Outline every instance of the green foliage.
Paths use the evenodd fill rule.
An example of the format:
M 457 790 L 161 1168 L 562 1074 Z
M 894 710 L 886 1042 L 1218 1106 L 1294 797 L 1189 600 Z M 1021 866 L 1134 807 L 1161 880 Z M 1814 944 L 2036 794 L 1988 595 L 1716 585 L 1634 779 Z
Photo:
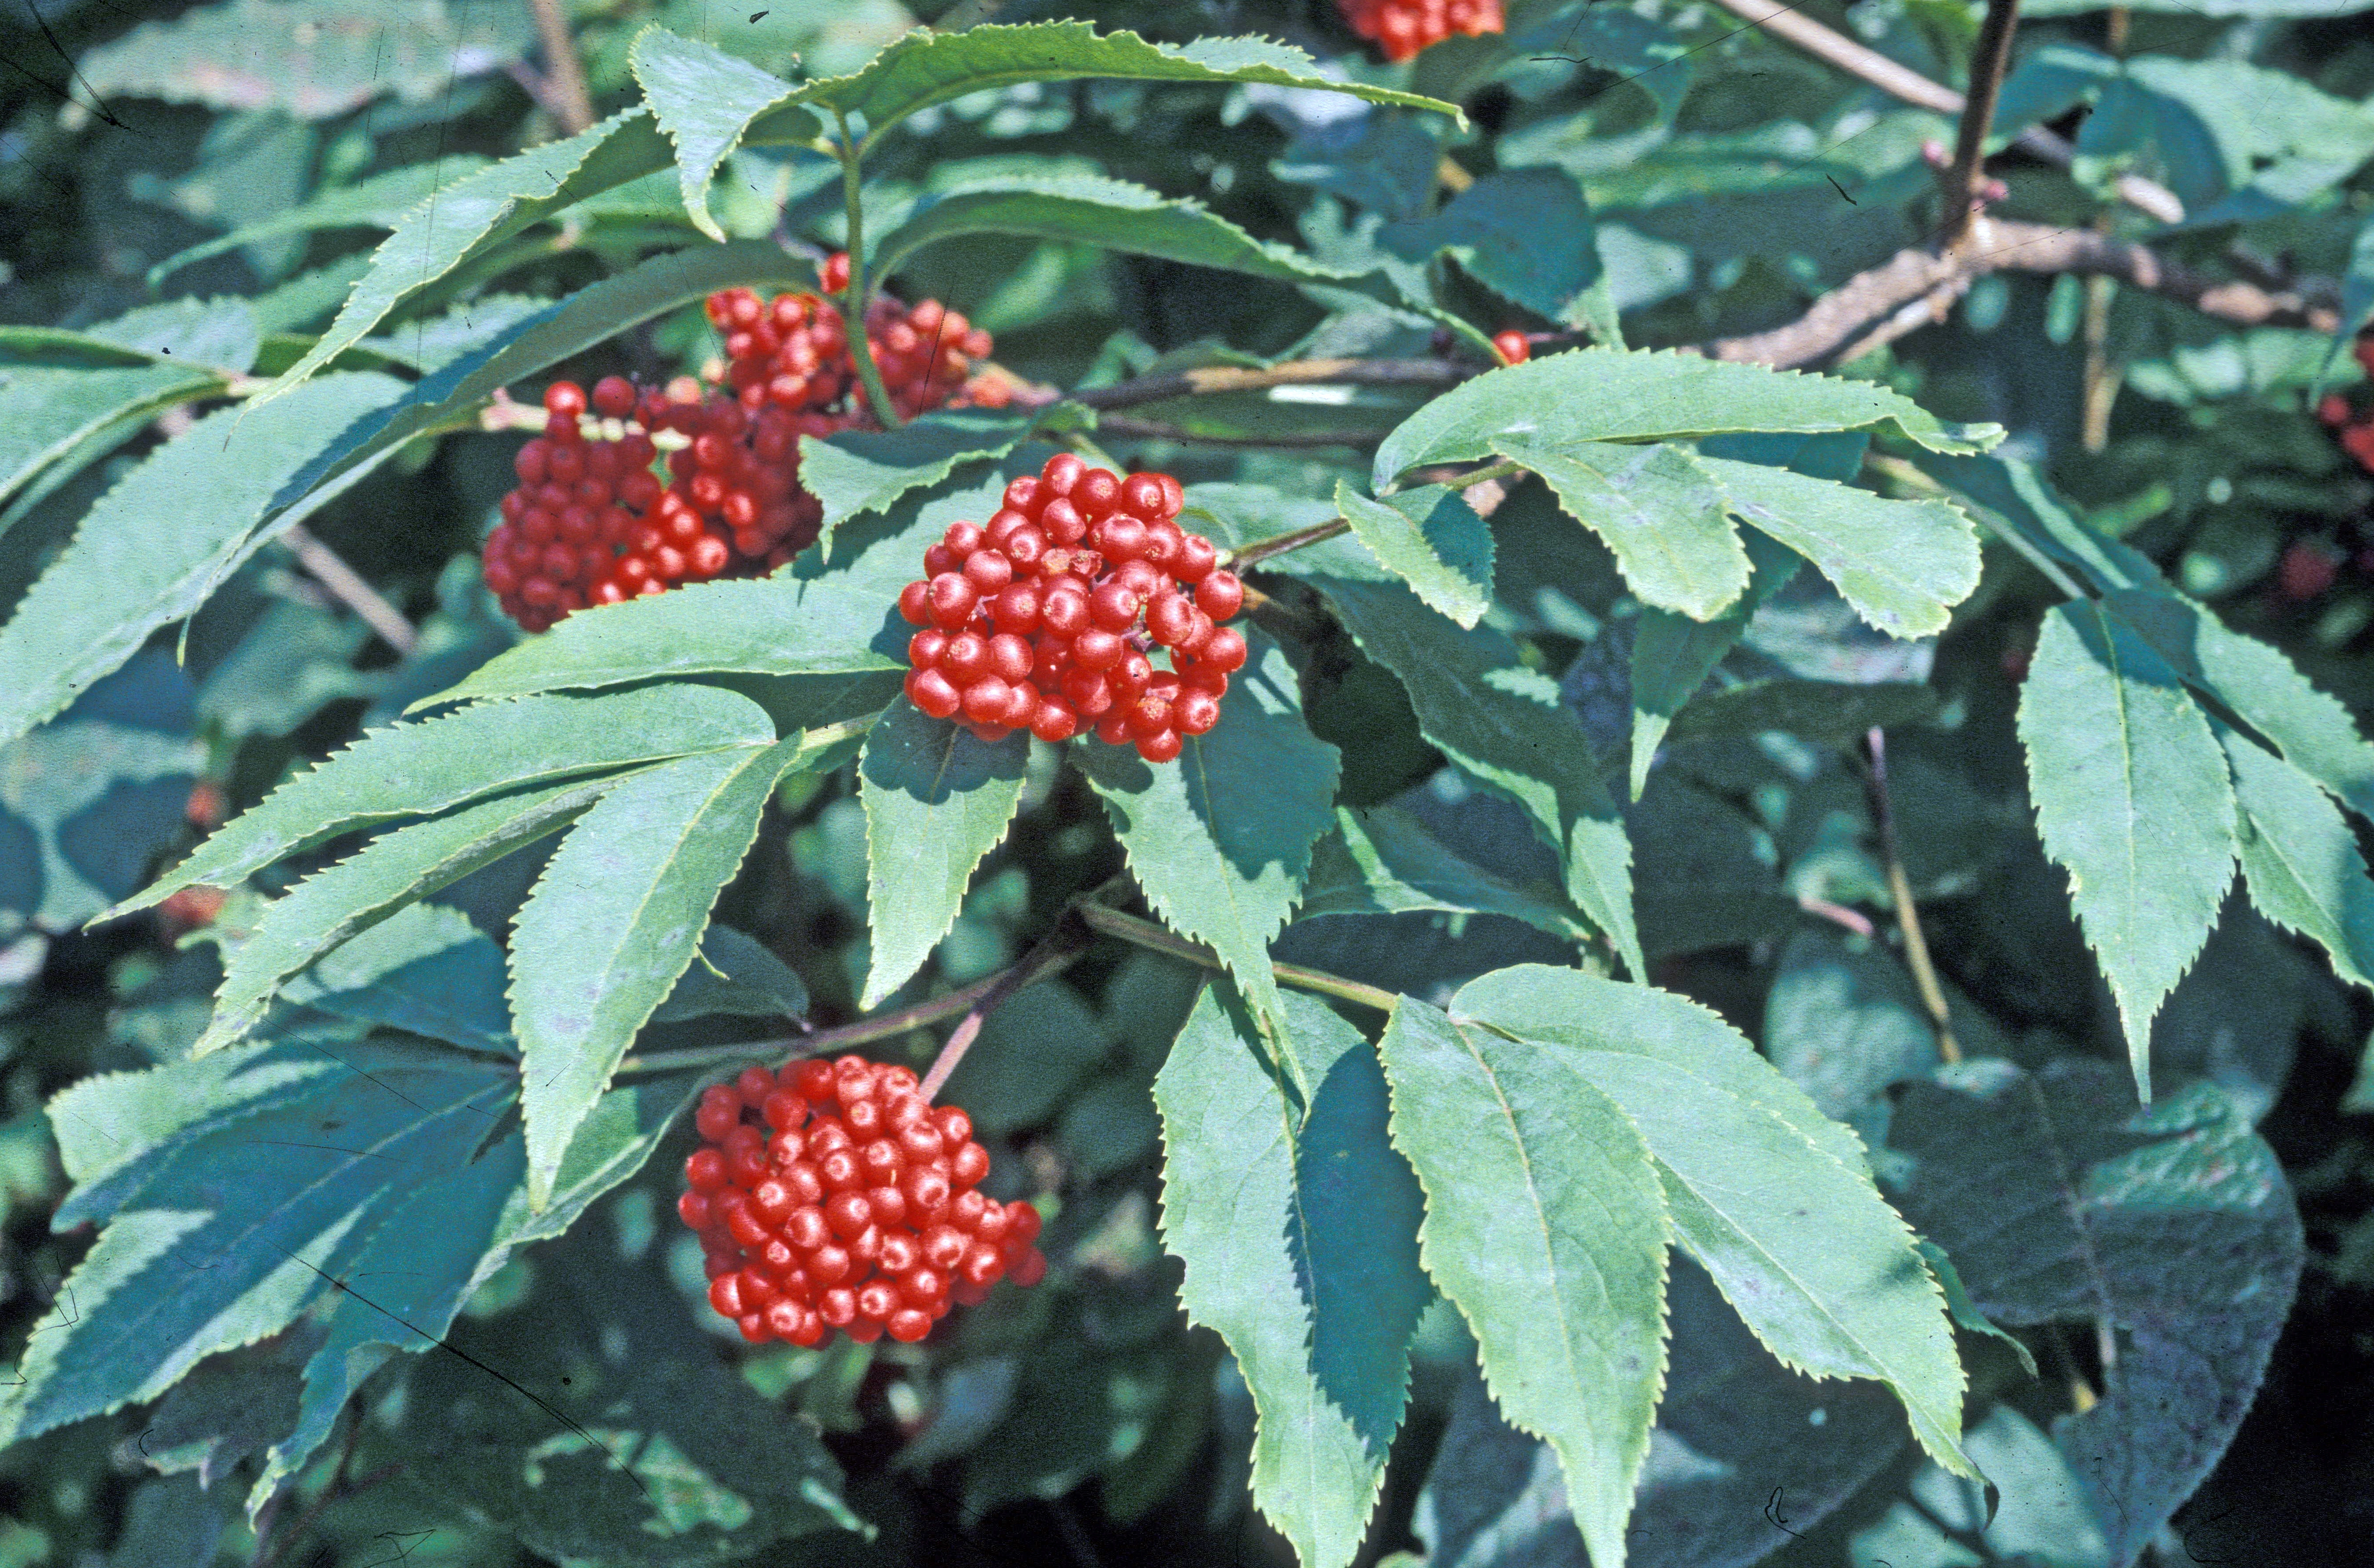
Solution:
M 1117 0 L 1093 20 L 970 25 L 978 5 L 562 5 L 574 60 L 518 6 L 113 0 L 9 16 L 0 333 L 0 1198 L 13 1285 L 0 1301 L 0 1561 L 606 1563 L 987 1562 L 1017 1542 L 1093 1560 L 1686 1566 L 2013 1560 L 2122 1568 L 2231 1515 L 2271 1562 L 2345 1558 L 2288 1478 L 2365 1469 L 2350 1426 L 2373 1367 L 2338 1315 L 2373 1271 L 2363 1053 L 2373 989 L 2373 565 L 2354 335 L 2374 311 L 2374 60 L 2338 0 L 2147 3 L 2111 53 L 2088 0 L 2031 0 L 1991 135 L 1993 216 L 2136 246 L 2118 282 L 2039 275 L 2043 251 L 1971 274 L 1935 246 L 1937 111 L 1881 108 L 1857 66 L 1706 7 L 1512 3 L 1509 29 L 1381 64 L 1325 6 L 1249 0 L 1212 39 L 1197 8 Z M 984 377 L 892 429 L 853 394 L 770 459 L 818 537 L 793 558 L 515 631 L 479 569 L 489 530 L 583 532 L 514 462 L 551 380 L 719 385 L 718 290 L 809 292 L 845 250 L 854 307 L 935 298 L 996 339 Z M 993 1156 L 986 1191 L 1039 1206 L 1047 1278 L 955 1312 L 920 1345 L 744 1346 L 674 1214 L 696 1097 L 746 1066 L 853 1050 L 926 1073 L 942 1039 L 970 1042 L 942 1090 Z M 1245 581 L 1247 663 L 1175 761 L 928 720 L 899 695 L 925 550 L 1060 452 L 1182 483 L 1182 516 Z M 1856 6 L 1856 35 L 1894 68 L 1976 92 L 1973 7 Z M 2263 1380 L 2312 1419 L 2243 1423 Z

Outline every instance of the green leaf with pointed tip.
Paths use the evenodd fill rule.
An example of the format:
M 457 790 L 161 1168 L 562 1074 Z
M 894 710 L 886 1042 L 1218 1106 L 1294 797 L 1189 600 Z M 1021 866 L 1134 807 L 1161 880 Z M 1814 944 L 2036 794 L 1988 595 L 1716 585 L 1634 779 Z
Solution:
M 1855 683 L 1775 676 L 1749 680 L 1703 696 L 1685 708 L 1673 724 L 1672 738 L 1679 742 L 1780 731 L 1825 744 L 1843 744 L 1862 739 L 1871 729 L 1917 724 L 1933 717 L 1942 706 L 1934 687 L 1907 680 Z
M 1402 996 L 1379 1047 L 1392 1091 L 1392 1141 L 1415 1168 L 1427 1198 L 1420 1251 L 1428 1272 L 1475 1331 L 1486 1380 L 1508 1422 L 1549 1442 L 1560 1457 L 1572 1512 L 1595 1563 L 1622 1568 L 1626 1524 L 1663 1380 L 1665 1251 L 1674 1235 L 1651 1153 L 1628 1117 L 1557 1050 L 1482 1029 L 1463 1029 L 1431 1005 Z
M 1361 810 L 1338 807 L 1334 828 L 1314 848 L 1297 919 L 1428 911 L 1498 914 L 1521 920 L 1554 936 L 1579 942 L 1589 941 L 1592 930 L 1559 898 L 1539 895 L 1464 860 L 1429 834 L 1416 818 L 1399 807 L 1385 805 Z
M 1313 842 L 1330 826 L 1341 754 L 1311 734 L 1303 718 L 1297 675 L 1283 652 L 1256 628 L 1246 627 L 1249 661 L 1232 678 L 1216 726 L 1205 735 L 1182 737 L 1182 754 L 1172 763 L 1147 765 L 1131 748 L 1093 742 L 1074 745 L 1071 755 L 1103 801 L 1135 878 L 1157 913 L 1177 931 L 1212 946 L 1264 1023 L 1273 1025 L 1283 1015 L 1268 950 L 1299 893 Z
M 547 786 L 494 799 L 383 835 L 353 855 L 305 880 L 264 908 L 253 930 L 228 954 L 211 1023 L 191 1051 L 197 1057 L 231 1044 L 260 1024 L 283 979 L 343 942 L 466 874 L 567 826 L 619 780 L 614 777 Z
M 1493 451 L 1539 474 L 1557 495 L 1564 510 L 1599 536 L 1614 553 L 1628 585 L 1643 603 L 1707 622 L 1738 600 L 1749 582 L 1750 560 L 1729 518 L 1726 493 L 1697 457 L 1663 443 L 1645 447 L 1581 441 L 1553 448 L 1503 435 L 1493 441 Z
M 0 743 L 61 712 L 82 690 L 131 657 L 158 627 L 193 613 L 231 571 L 267 539 L 367 473 L 360 466 L 292 508 L 280 496 L 290 478 L 355 419 L 402 392 L 402 383 L 375 373 L 326 376 L 305 395 L 266 408 L 247 404 L 213 413 L 157 450 L 106 493 L 82 520 L 73 541 L 18 602 L 14 616 L 0 630 Z
M 674 145 L 684 205 L 694 224 L 713 240 L 726 239 L 709 209 L 709 192 L 717 170 L 744 136 L 757 114 L 791 96 L 794 89 L 781 79 L 710 44 L 652 25 L 637 35 L 630 48 L 630 66 L 652 114 Z M 814 117 L 782 114 L 770 121 L 780 140 L 814 140 L 824 129 Z
M 1560 855 L 1568 893 L 1634 975 L 1646 972 L 1633 915 L 1628 839 L 1581 727 L 1558 703 L 1555 684 L 1524 665 L 1509 638 L 1487 627 L 1464 630 L 1426 607 L 1400 582 L 1387 580 L 1355 544 L 1338 540 L 1277 559 L 1281 568 L 1309 578 L 1328 598 L 1364 652 L 1401 679 L 1425 737 L 1481 782 L 1507 795 L 1524 810 L 1539 837 Z
M 1356 537 L 1428 605 L 1468 629 L 1475 626 L 1489 606 L 1492 593 L 1493 544 L 1488 527 L 1456 490 L 1429 485 L 1375 501 L 1358 494 L 1347 481 L 1338 479 L 1334 502 Z
M 2029 761 L 2029 792 L 2045 849 L 2070 875 L 2072 903 L 2118 1003 L 2138 1094 L 2148 1102 L 2150 1018 L 2201 950 L 2234 874 L 2237 805 L 2226 757 L 2176 672 L 2121 621 L 2113 620 L 2094 603 L 2056 605 L 2045 620 L 2020 700 L 2017 727 Z
M 2354 811 L 2374 818 L 2374 745 L 2362 737 L 2349 710 L 2337 699 L 2314 686 L 2281 650 L 2230 630 L 2208 609 L 2175 594 L 2139 589 L 2107 592 L 2103 605 L 2196 687 L 2243 720 L 2290 763 Z
M 537 146 L 444 185 L 403 217 L 373 253 L 372 265 L 357 285 L 332 325 L 303 356 L 258 397 L 257 406 L 282 395 L 372 332 L 394 310 L 464 263 L 591 195 L 671 165 L 670 147 L 648 110 L 638 107 L 617 114 L 571 137 Z
M 1014 25 L 982 25 L 954 33 L 918 29 L 895 41 L 855 74 L 808 84 L 794 95 L 795 101 L 864 117 L 870 139 L 910 113 L 971 94 L 1018 84 L 1099 77 L 1152 81 L 1193 82 L 1240 81 L 1348 94 L 1366 100 L 1441 112 L 1465 123 L 1455 104 L 1403 91 L 1330 76 L 1304 52 L 1263 38 L 1206 38 L 1182 46 L 1157 45 L 1125 30 L 1099 34 L 1087 22 L 1064 21 Z
M 1381 447 L 1373 462 L 1372 482 L 1380 489 L 1414 467 L 1486 459 L 1495 439 L 1508 435 L 1542 448 L 1560 449 L 1575 442 L 1674 439 L 1733 431 L 1816 432 L 1891 425 L 1918 444 L 1939 452 L 1977 452 L 2001 440 L 2000 426 L 1955 426 L 1938 419 L 1910 400 L 1875 384 L 1663 352 L 1585 347 L 1489 371 L 1435 399 L 1398 427 Z
M 1268 1066 L 1262 1032 L 1220 986 L 1205 989 L 1153 1086 L 1166 1146 L 1161 1227 L 1165 1247 L 1185 1266 L 1180 1298 L 1193 1320 L 1218 1332 L 1232 1351 L 1256 1407 L 1252 1484 L 1256 1504 L 1294 1546 L 1302 1568 L 1342 1568 L 1359 1550 L 1406 1398 L 1408 1340 L 1431 1293 L 1416 1255 L 1421 1197 L 1410 1169 L 1386 1139 L 1386 1091 L 1375 1059 L 1358 1033 L 1315 997 L 1286 997 L 1280 1032 L 1312 1091 L 1306 1104 Z
M 2355 837 L 2338 807 L 2300 770 L 2222 725 L 2217 730 L 2230 768 L 2240 821 L 2239 857 L 2251 900 L 2267 919 L 2314 941 L 2328 953 L 2337 976 L 2356 985 L 2374 989 L 2374 887 Z
M 976 460 L 1003 458 L 1029 432 L 1031 417 L 986 410 L 944 410 L 919 417 L 895 431 L 850 430 L 824 439 L 802 435 L 798 470 L 801 486 L 816 497 L 824 510 L 818 534 L 829 555 L 835 531 L 846 519 L 887 508 L 911 490 L 941 483 L 958 466 Z
M 23 1382 L 0 1393 L 0 1442 L 158 1396 L 205 1356 L 278 1332 L 333 1293 L 335 1277 L 376 1301 L 442 1293 L 447 1322 L 471 1281 L 423 1271 L 417 1234 L 388 1222 L 415 1202 L 435 1211 L 516 1181 L 516 1153 L 471 1159 L 497 1118 L 512 1075 L 502 1062 L 428 1046 L 363 1040 L 333 1054 L 308 1042 L 250 1046 L 225 1059 L 84 1080 L 51 1105 L 54 1125 L 107 1129 L 113 1164 L 85 1178 L 59 1210 L 61 1224 L 112 1222 L 66 1281 L 75 1318 L 30 1338 L 18 1369 Z M 333 1309 L 333 1327 L 366 1316 L 384 1334 L 388 1320 L 342 1294 Z M 434 1334 L 443 1324 L 426 1312 L 411 1320 Z
M 228 823 L 163 878 L 108 912 L 110 918 L 153 905 L 181 888 L 199 883 L 230 889 L 258 869 L 342 835 L 441 812 L 498 791 L 702 752 L 770 743 L 776 731 L 762 709 L 736 693 L 703 685 L 668 685 L 594 696 L 539 696 L 469 707 L 448 716 L 368 731 L 352 745 L 280 785 L 258 805 Z
M 1710 1273 L 1745 1321 L 1784 1364 L 1816 1376 L 1865 1377 L 1886 1382 L 1903 1404 L 1916 1438 L 1945 1467 L 1976 1478 L 1957 1445 L 1964 1385 L 1942 1293 L 1922 1261 L 1910 1229 L 1878 1194 L 1855 1133 L 1828 1118 L 1737 1032 L 1707 1008 L 1672 993 L 1573 972 L 1525 965 L 1482 977 L 1451 998 L 1449 1013 L 1464 1037 L 1492 1033 L 1523 1041 L 1613 1100 L 1634 1123 L 1654 1159 L 1681 1246 Z
M 869 266 L 886 275 L 926 245 L 962 235 L 998 234 L 1078 244 L 1288 282 L 1343 280 L 1361 275 L 1325 265 L 1287 245 L 1258 240 L 1195 201 L 1168 198 L 1139 185 L 1098 175 L 1017 178 L 970 186 L 925 198 L 876 243 Z
M 504 965 L 501 949 L 458 909 L 423 902 L 409 906 L 356 936 L 283 984 L 281 995 L 291 1002 L 356 1022 L 392 1028 L 476 1050 L 516 1055 L 504 993 Z
M 870 967 L 860 1005 L 876 1007 L 913 975 L 953 925 L 976 867 L 1006 834 L 1021 799 L 1029 753 L 1029 736 L 1019 731 L 994 743 L 982 743 L 962 725 L 930 718 L 903 699 L 892 705 L 869 734 L 858 771 L 867 841 Z
M 774 786 L 808 739 L 799 734 L 772 745 L 697 755 L 645 768 L 612 784 L 555 853 L 513 922 L 510 949 L 511 1002 L 523 1058 L 522 1085 L 531 1207 L 547 1203 L 563 1154 L 636 1035 L 692 963 L 716 898 L 747 853 Z
M 161 410 L 219 386 L 218 377 L 194 367 L 137 362 L 127 353 L 120 364 L 79 354 L 18 352 L 0 345 L 0 500 L 112 424 L 136 415 Z M 87 450 L 85 460 L 100 454 Z
M 1700 458 L 1730 497 L 1732 509 L 1744 521 L 1813 561 L 1868 624 L 1897 638 L 1922 637 L 1943 630 L 1950 619 L 1950 607 L 1968 597 L 1979 581 L 1980 556 L 1975 530 L 1964 513 L 1947 502 L 1892 500 L 1838 483 L 1755 463 Z
M 1744 596 L 1713 621 L 1701 622 L 1667 611 L 1645 607 L 1636 626 L 1630 669 L 1633 714 L 1629 781 L 1631 796 L 1639 800 L 1658 750 L 1673 721 L 1741 637 L 1756 610 L 1792 580 L 1803 558 L 1753 528 L 1744 541 L 1754 570 Z

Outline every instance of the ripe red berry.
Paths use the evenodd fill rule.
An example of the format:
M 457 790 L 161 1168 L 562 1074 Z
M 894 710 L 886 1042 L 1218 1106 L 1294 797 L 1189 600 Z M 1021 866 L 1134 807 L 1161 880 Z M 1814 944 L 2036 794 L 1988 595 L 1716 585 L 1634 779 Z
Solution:
M 1530 357 L 1530 344 L 1524 333 L 1513 330 L 1506 330 L 1493 335 L 1491 342 L 1496 351 L 1506 365 L 1522 364 Z
M 543 401 L 548 415 L 562 416 L 573 420 L 586 410 L 587 403 L 584 390 L 573 382 L 564 380 L 552 383 L 546 391 Z

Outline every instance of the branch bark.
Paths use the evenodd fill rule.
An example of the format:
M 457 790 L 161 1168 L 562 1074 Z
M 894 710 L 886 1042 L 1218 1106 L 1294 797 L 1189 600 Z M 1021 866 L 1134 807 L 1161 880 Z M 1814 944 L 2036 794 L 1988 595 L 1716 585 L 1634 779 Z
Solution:
M 1408 360 L 1334 358 L 1293 361 L 1265 368 L 1216 366 L 1158 374 L 1109 385 L 1049 395 L 1048 402 L 1059 395 L 1103 412 L 1180 397 L 1264 390 L 1280 386 L 1330 383 L 1388 386 L 1451 386 L 1491 367 L 1447 359 Z
M 1956 151 L 1944 182 L 1945 204 L 1941 247 L 1949 251 L 1961 249 L 1969 239 L 1977 214 L 1976 197 L 1984 159 L 1986 143 L 2003 79 L 2008 67 L 2011 41 L 2016 29 L 2017 0 L 1989 0 L 1972 56 L 1970 88 L 1957 124 Z
M 1701 350 L 1710 357 L 1795 368 L 1848 360 L 1939 320 L 1980 275 L 1998 270 L 2104 276 L 2170 299 L 2237 326 L 2296 326 L 2329 333 L 2338 328 L 2337 288 L 2323 280 L 2305 280 L 2293 290 L 2273 291 L 2247 282 L 2211 280 L 2139 244 L 2093 231 L 1980 217 L 1965 249 L 1945 255 L 1910 247 L 1818 298 L 1801 319 L 1772 331 L 1709 342 Z
M 594 114 L 582 63 L 558 0 L 530 0 L 546 67 L 541 78 L 546 92 L 536 95 L 557 120 L 565 135 L 573 135 L 594 124 Z

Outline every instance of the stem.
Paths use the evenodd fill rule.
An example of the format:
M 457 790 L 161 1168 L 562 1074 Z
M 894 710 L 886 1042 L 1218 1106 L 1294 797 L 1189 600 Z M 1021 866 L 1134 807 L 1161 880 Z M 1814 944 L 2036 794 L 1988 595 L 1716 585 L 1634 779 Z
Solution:
M 1228 967 L 1209 947 L 1179 937 L 1158 925 L 1101 906 L 1085 905 L 1077 911 L 1086 923 L 1100 931 L 1150 950 L 1175 956 L 1223 973 Z M 1392 992 L 1337 976 L 1297 965 L 1275 964 L 1275 977 L 1283 984 L 1389 1012 L 1394 1010 L 1398 998 Z
M 594 119 L 582 65 L 558 0 L 530 0 L 546 65 L 545 83 L 550 100 L 549 109 L 566 135 L 573 135 L 592 126 Z
M 1262 541 L 1234 554 L 1229 562 L 1231 570 L 1240 570 L 1262 561 L 1335 536 L 1348 531 L 1349 524 L 1339 518 L 1330 521 Z
M 835 111 L 840 135 L 838 152 L 842 165 L 850 278 L 844 301 L 849 344 L 868 402 L 878 422 L 887 429 L 898 429 L 904 424 L 889 397 L 873 357 L 865 327 L 865 314 L 870 300 L 871 282 L 864 251 L 861 195 L 861 153 L 843 111 Z
M 1463 381 L 1494 367 L 1446 359 L 1403 360 L 1334 358 L 1287 362 L 1261 369 L 1228 366 L 1204 367 L 1134 379 L 1107 386 L 1080 389 L 1060 395 L 1101 412 L 1180 397 L 1264 390 L 1281 386 L 1333 383 L 1383 386 L 1448 386 Z
M 295 555 L 301 567 L 331 595 L 347 606 L 400 656 L 409 656 L 417 645 L 418 633 L 407 618 L 326 544 L 300 524 L 292 524 L 280 534 L 281 543 Z
M 2017 0 L 1990 0 L 1976 41 L 1969 90 L 1958 125 L 1955 156 L 1944 181 L 1946 205 L 1941 248 L 1954 250 L 1968 240 L 1976 216 L 1973 201 L 1984 158 L 1985 144 L 2009 60 L 2010 47 L 2016 27 Z
M 994 977 L 993 985 L 968 1012 L 948 1038 L 920 1084 L 920 1096 L 927 1104 L 934 1100 L 963 1059 L 979 1034 L 988 1015 L 1016 993 L 1075 959 L 1086 945 L 1087 930 L 1074 915 L 1113 883 L 1109 882 L 1068 906 L 1051 929 L 1025 957 Z
M 1963 509 L 1991 532 L 2012 548 L 2072 600 L 2085 600 L 2091 596 L 2055 562 L 2016 530 L 2007 526 L 1986 508 L 1964 501 Z M 1866 466 L 1908 486 L 1930 495 L 1945 495 L 1945 489 L 1912 464 L 1902 460 L 1880 455 L 1870 455 L 1864 459 Z
M 1935 1024 L 1941 1058 L 1949 1064 L 1962 1060 L 1960 1047 L 1951 1028 L 1949 1008 L 1929 953 L 1899 850 L 1887 783 L 1884 731 L 1875 725 L 1867 733 L 1871 760 L 1871 790 L 1892 895 L 1905 943 L 1907 959 L 1922 998 Z
M 797 1036 L 630 1055 L 622 1059 L 616 1075 L 699 1070 L 796 1054 L 813 1056 L 894 1037 L 969 1011 L 1005 979 L 1010 969 L 934 999 L 840 1026 Z
M 1195 433 L 1174 424 L 1113 414 L 1100 418 L 1096 430 L 1102 435 L 1226 448 L 1242 448 L 1263 450 L 1292 450 L 1342 447 L 1357 449 L 1375 446 L 1381 435 L 1368 431 L 1282 432 L 1266 436 L 1218 436 Z

